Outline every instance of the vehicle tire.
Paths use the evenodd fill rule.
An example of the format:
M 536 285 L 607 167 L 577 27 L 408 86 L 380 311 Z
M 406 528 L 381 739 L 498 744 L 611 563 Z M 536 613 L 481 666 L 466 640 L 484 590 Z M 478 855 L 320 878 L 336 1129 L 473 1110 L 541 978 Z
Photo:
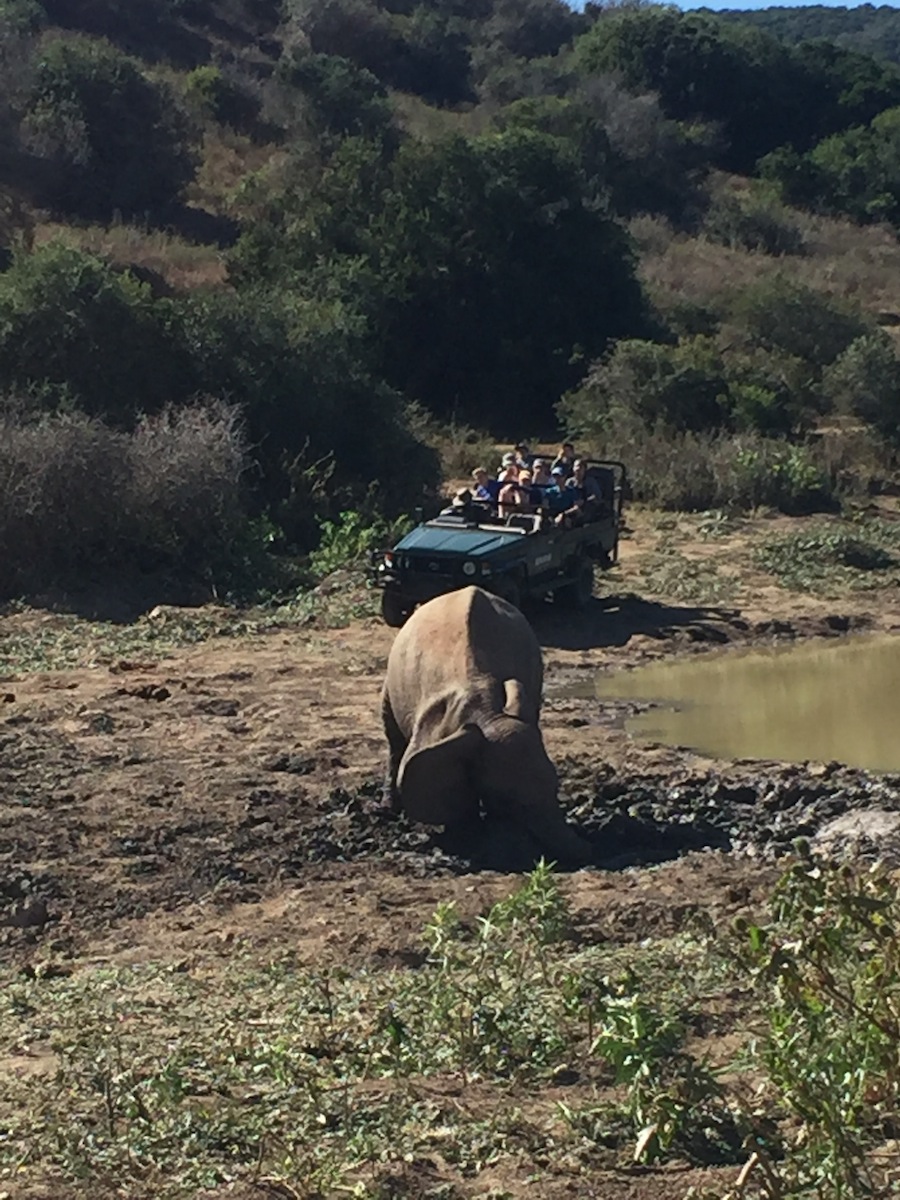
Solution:
M 521 610 L 522 604 L 522 595 L 521 588 L 517 580 L 513 579 L 509 579 L 504 581 L 496 590 L 496 594 L 505 600 L 515 608 Z
M 394 628 L 399 628 L 403 626 L 411 614 L 412 610 L 408 605 L 404 605 L 400 595 L 385 588 L 382 593 L 381 611 L 383 619 L 388 626 Z
M 578 610 L 584 609 L 588 604 L 593 596 L 594 576 L 593 566 L 589 563 L 580 563 L 577 568 L 577 572 L 572 582 L 556 590 L 556 599 L 568 607 Z

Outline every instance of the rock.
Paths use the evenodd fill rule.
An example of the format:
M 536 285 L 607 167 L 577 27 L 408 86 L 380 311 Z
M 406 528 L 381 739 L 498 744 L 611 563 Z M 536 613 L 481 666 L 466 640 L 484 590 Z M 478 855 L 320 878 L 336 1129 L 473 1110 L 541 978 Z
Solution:
M 877 809 L 871 809 L 845 813 L 826 823 L 812 839 L 813 847 L 825 853 L 841 857 L 859 854 L 872 855 L 892 861 L 900 860 L 900 812 Z

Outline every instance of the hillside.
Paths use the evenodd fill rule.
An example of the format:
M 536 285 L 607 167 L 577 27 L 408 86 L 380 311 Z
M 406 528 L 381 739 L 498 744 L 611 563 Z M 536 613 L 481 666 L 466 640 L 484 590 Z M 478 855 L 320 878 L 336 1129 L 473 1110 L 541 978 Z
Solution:
M 900 61 L 900 11 L 894 6 L 864 4 L 854 7 L 817 5 L 801 6 L 777 6 L 747 10 L 735 9 L 718 10 L 715 15 L 720 19 L 751 26 L 791 44 L 809 40 L 822 39 L 844 48 L 896 63 Z
M 0 514 L 6 595 L 91 572 L 139 569 L 233 591 L 252 586 L 270 549 L 306 553 L 343 510 L 375 525 L 434 495 L 442 467 L 468 459 L 453 440 L 557 436 L 562 426 L 588 445 L 616 441 L 634 457 L 638 494 L 677 506 L 745 503 L 750 495 L 786 509 L 829 503 L 890 474 L 900 421 L 894 226 L 900 222 L 900 183 L 893 150 L 900 114 L 900 70 L 832 43 L 785 42 L 711 16 L 658 8 L 571 11 L 561 0 L 290 0 L 157 0 L 137 7 L 114 0 L 1 0 L 0 55 L 6 66 L 0 161 L 0 243 L 7 247 L 0 287 L 0 391 L 5 398 L 6 472 L 31 499 Z M 671 479 L 659 495 L 653 447 L 687 437 L 710 482 L 699 495 Z M 809 435 L 824 419 L 864 429 L 849 466 L 822 459 Z M 58 506 L 93 511 L 76 483 L 100 478 L 117 503 L 73 529 Z M 759 440 L 751 478 L 746 456 L 713 468 L 708 455 L 738 438 Z M 773 458 L 792 463 L 779 490 L 762 487 Z M 52 489 L 56 468 L 73 481 L 65 502 Z M 26 562 L 15 551 L 25 540 L 47 548 Z M 206 536 L 191 514 L 210 514 Z

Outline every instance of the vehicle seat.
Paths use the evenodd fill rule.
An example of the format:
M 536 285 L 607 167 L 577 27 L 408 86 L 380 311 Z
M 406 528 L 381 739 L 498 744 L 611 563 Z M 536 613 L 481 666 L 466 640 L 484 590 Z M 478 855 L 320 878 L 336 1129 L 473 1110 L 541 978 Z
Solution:
M 601 509 L 603 513 L 610 513 L 614 512 L 616 483 L 615 473 L 611 468 L 593 466 L 588 469 L 587 474 L 596 481 L 601 491 L 602 499 Z
M 539 528 L 540 520 L 540 515 L 513 514 L 507 517 L 505 522 L 508 527 L 521 529 L 528 533 L 534 532 Z

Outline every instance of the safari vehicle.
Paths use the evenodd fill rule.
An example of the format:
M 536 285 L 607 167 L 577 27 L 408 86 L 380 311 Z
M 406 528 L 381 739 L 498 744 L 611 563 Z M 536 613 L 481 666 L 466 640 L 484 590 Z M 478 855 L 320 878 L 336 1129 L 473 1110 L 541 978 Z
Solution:
M 445 593 L 474 583 L 518 606 L 552 596 L 554 604 L 565 604 L 575 608 L 584 606 L 592 596 L 594 567 L 607 568 L 617 561 L 622 508 L 627 486 L 626 467 L 619 461 L 590 459 L 586 473 L 597 481 L 602 498 L 585 519 L 558 524 L 544 512 L 495 517 L 488 506 L 475 503 L 464 511 L 445 511 L 431 520 L 422 521 L 391 549 L 372 553 L 371 578 L 382 591 L 382 614 L 388 626 L 401 627 L 419 604 Z

